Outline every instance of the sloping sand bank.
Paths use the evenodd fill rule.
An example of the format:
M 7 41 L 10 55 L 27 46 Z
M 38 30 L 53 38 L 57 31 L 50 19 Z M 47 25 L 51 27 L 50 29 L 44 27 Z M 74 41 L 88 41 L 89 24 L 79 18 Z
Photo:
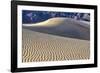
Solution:
M 88 40 L 83 40 L 68 38 L 56 36 L 48 34 L 37 32 L 27 29 L 23 29 L 22 38 L 22 61 L 25 62 L 33 62 L 48 61 L 57 61 L 70 60 L 74 60 L 89 59 L 90 55 L 90 44 Z

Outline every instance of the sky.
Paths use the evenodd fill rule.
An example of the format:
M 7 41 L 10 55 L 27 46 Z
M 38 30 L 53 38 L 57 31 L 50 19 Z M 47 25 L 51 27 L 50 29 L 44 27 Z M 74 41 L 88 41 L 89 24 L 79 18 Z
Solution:
M 87 21 L 89 21 L 90 17 L 90 14 L 88 13 L 82 13 L 68 12 L 59 12 L 45 11 L 40 11 L 26 10 L 22 10 L 22 24 L 26 24 L 29 23 L 27 24 L 36 23 L 42 22 L 51 18 L 58 17 L 64 17 L 71 18 L 79 20 L 82 19 L 80 20 L 84 20 L 83 18 L 85 15 L 85 20 Z M 87 18 L 88 18 L 88 19 L 87 20 Z

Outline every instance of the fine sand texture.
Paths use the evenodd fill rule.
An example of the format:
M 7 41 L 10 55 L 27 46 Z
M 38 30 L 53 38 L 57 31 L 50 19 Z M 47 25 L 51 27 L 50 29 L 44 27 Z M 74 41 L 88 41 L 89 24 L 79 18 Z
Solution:
M 58 61 L 73 60 L 80 60 L 85 59 L 85 60 L 90 58 L 90 44 L 89 40 L 83 40 L 71 38 L 58 36 L 53 35 L 49 34 L 43 33 L 38 32 L 23 28 L 22 31 L 22 62 L 35 62 L 50 61 Z

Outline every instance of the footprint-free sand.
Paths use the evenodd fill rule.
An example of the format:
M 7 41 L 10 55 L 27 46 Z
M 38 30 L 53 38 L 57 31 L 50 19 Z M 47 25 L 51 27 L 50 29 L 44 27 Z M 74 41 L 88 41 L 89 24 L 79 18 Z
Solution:
M 89 59 L 90 57 L 90 41 L 88 40 L 83 40 L 71 38 L 58 36 L 53 35 L 49 34 L 42 33 L 23 28 L 22 35 L 22 62 L 34 62 L 49 61 L 59 61 L 72 60 L 76 60 Z

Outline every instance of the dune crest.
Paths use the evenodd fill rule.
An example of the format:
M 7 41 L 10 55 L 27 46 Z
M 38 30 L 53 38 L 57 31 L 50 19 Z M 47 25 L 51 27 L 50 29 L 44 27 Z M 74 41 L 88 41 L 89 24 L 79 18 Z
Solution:
M 56 18 L 51 18 L 45 21 L 37 23 L 31 24 L 23 24 L 23 26 L 25 26 L 29 27 L 29 26 L 33 27 L 38 26 L 51 27 L 57 26 L 62 24 L 66 24 L 68 20 L 72 20 L 71 21 L 76 23 L 80 23 L 84 24 L 83 27 L 85 24 L 85 26 L 89 24 L 85 23 L 87 24 L 82 23 L 84 22 L 80 21 L 74 19 L 61 17 L 54 17 Z
M 49 26 L 47 27 L 52 26 L 56 26 L 61 24 L 65 22 L 64 21 L 67 19 L 65 18 L 59 18 L 55 17 L 57 18 L 52 18 L 42 22 L 31 24 L 23 24 L 23 26 L 34 26 L 32 27 L 37 26 Z

